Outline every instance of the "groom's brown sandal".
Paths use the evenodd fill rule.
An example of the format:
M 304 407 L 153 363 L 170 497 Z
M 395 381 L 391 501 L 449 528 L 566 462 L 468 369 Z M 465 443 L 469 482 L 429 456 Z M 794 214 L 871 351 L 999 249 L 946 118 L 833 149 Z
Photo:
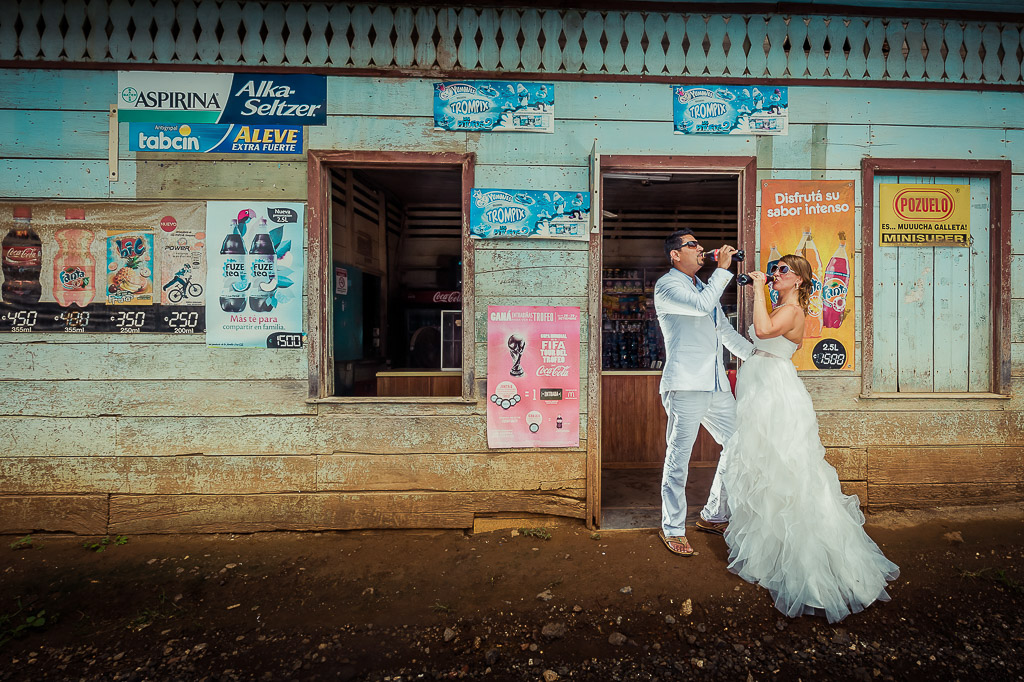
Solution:
M 688 542 L 685 536 L 666 536 L 663 530 L 659 532 L 659 536 L 669 551 L 676 555 L 689 557 L 693 555 L 694 551 Z
M 697 529 L 705 532 L 719 535 L 723 535 L 728 526 L 728 522 L 724 522 L 716 523 L 707 521 L 699 517 L 695 524 Z

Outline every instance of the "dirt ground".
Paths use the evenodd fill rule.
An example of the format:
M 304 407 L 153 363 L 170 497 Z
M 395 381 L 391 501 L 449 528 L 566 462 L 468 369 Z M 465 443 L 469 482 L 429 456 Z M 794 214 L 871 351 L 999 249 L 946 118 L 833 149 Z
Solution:
M 767 592 L 727 572 L 725 542 L 718 536 L 690 533 L 697 556 L 686 559 L 668 554 L 653 531 L 590 532 L 579 524 L 559 524 L 524 534 L 506 530 L 487 533 L 398 531 L 111 537 L 107 539 L 59 536 L 3 537 L 0 547 L 0 680 L 473 680 L 952 680 L 995 681 L 1024 679 L 1024 510 L 1018 506 L 870 517 L 867 530 L 902 571 L 890 590 L 892 598 L 834 626 L 819 618 L 786 619 L 774 609 Z

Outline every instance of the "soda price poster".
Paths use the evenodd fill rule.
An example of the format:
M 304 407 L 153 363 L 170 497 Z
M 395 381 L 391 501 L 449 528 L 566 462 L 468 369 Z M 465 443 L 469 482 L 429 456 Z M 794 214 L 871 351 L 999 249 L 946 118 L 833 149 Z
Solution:
M 590 193 L 570 191 L 493 189 L 474 188 L 471 195 L 470 218 L 470 236 L 477 239 L 508 238 L 543 238 L 585 241 L 589 240 L 590 202 Z
M 852 282 L 854 270 L 854 182 L 847 181 L 766 180 L 761 183 L 761 269 L 767 273 L 786 254 L 802 255 L 810 264 L 814 279 L 814 288 L 805 322 L 804 344 L 792 357 L 798 370 L 827 369 L 854 370 L 854 299 Z M 778 304 L 777 293 L 769 290 L 771 306 Z
M 434 83 L 434 130 L 461 131 L 534 132 L 549 133 L 554 132 L 554 85 L 550 83 L 534 83 L 499 81 L 475 81 L 471 82 L 450 82 Z
M 675 134 L 788 135 L 788 87 L 761 84 L 752 86 L 673 86 L 673 125 Z
M 967 247 L 971 244 L 970 231 L 970 185 L 912 184 L 883 184 L 879 183 L 879 246 L 954 246 Z
M 220 201 L 207 203 L 207 289 L 209 302 L 206 308 L 207 345 L 221 347 L 258 347 L 291 349 L 303 347 L 302 308 L 304 204 L 281 202 Z
M 205 124 L 129 123 L 129 151 L 169 151 L 187 153 L 301 154 L 303 150 L 303 127 Z
M 578 447 L 580 419 L 579 399 L 580 377 L 580 308 L 574 307 L 521 306 L 489 306 L 487 340 L 487 435 L 489 448 Z
M 205 204 L 196 202 L 153 203 L 53 202 L 0 202 L 0 234 L 2 241 L 3 282 L 0 309 L 0 332 L 119 333 L 164 333 L 187 334 L 203 332 L 205 295 L 201 283 L 205 277 L 204 250 Z M 193 279 L 163 280 L 160 275 L 178 263 L 188 259 Z

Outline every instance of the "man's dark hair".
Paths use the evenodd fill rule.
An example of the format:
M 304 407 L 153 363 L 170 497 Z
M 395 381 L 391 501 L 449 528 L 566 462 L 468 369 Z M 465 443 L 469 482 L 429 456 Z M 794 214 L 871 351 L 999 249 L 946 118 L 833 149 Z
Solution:
M 671 255 L 671 251 L 681 249 L 683 241 L 683 237 L 690 236 L 695 236 L 691 228 L 684 228 L 674 232 L 667 238 L 665 240 L 664 248 L 666 257 L 670 263 L 672 262 Z

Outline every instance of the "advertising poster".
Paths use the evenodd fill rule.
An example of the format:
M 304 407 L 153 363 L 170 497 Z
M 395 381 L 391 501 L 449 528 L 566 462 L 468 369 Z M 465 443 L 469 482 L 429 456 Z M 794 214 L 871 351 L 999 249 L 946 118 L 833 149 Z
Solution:
M 301 154 L 303 150 L 303 128 L 288 126 L 264 126 L 207 124 L 129 123 L 129 151 L 165 151 L 187 153 L 294 154 Z
M 540 447 L 578 447 L 580 418 L 579 399 L 580 373 L 580 308 L 574 307 L 523 306 L 488 306 L 487 355 L 487 432 L 489 448 Z
M 471 197 L 470 218 L 470 236 L 479 239 L 504 238 L 543 238 L 587 241 L 589 237 L 590 205 L 590 193 L 569 191 L 492 189 L 473 188 Z
M 206 307 L 207 345 L 225 347 L 301 348 L 303 344 L 302 311 L 304 204 L 283 202 L 219 201 L 207 203 L 207 271 L 206 288 L 210 302 Z
M 301 126 L 306 125 L 326 125 L 327 105 L 327 76 L 308 74 L 250 74 L 137 71 L 119 71 L 117 87 L 118 119 L 122 121 L 160 123 L 204 123 Z
M 153 301 L 154 236 L 151 231 L 107 231 L 107 245 L 106 274 L 106 296 L 108 305 L 151 305 Z
M 782 256 L 793 253 L 803 256 L 810 263 L 814 279 L 814 290 L 806 319 L 803 345 L 792 357 L 798 370 L 827 369 L 854 370 L 854 300 L 852 279 L 854 270 L 854 182 L 848 181 L 766 180 L 761 184 L 761 271 L 769 272 Z M 770 292 L 772 306 L 778 303 L 776 292 Z
M 488 131 L 553 133 L 554 129 L 554 85 L 550 83 L 533 83 L 500 81 L 434 82 L 434 130 L 461 131 Z
M 879 246 L 954 246 L 967 247 L 971 244 L 970 231 L 970 185 L 910 184 L 883 184 L 879 183 Z
M 205 227 L 205 204 L 196 202 L 150 203 L 52 202 L 0 202 L 0 237 L 2 241 L 3 281 L 0 302 L 0 332 L 123 333 L 164 333 L 187 334 L 204 332 L 203 287 L 186 291 L 179 301 L 165 296 L 158 288 L 165 281 L 162 274 L 170 268 L 181 269 L 180 235 L 185 234 L 198 241 Z M 200 282 L 204 276 L 202 256 L 198 262 Z
M 788 86 L 760 85 L 673 86 L 673 115 L 674 133 L 679 134 L 779 135 L 788 135 Z
M 160 254 L 160 276 L 158 281 L 161 285 L 160 302 L 165 305 L 176 305 L 199 306 L 204 304 L 204 284 L 206 280 L 205 232 L 181 227 L 173 216 L 166 216 L 160 220 L 161 241 Z

